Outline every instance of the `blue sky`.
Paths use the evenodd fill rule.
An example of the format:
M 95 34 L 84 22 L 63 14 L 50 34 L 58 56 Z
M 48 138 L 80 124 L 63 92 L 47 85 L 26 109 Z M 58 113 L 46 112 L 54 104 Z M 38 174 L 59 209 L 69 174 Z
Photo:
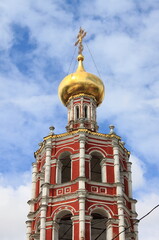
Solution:
M 131 160 L 133 164 L 133 177 L 134 195 L 138 202 L 137 206 L 139 218 L 159 203 L 159 123 L 159 83 L 158 79 L 159 73 L 159 37 L 158 33 L 159 25 L 159 0 L 87 0 L 83 1 L 47 0 L 13 0 L 0 1 L 0 33 L 0 108 L 1 112 L 0 123 L 1 128 L 0 137 L 0 149 L 1 153 L 0 162 L 0 193 L 2 197 L 0 203 L 1 216 L 0 239 L 5 240 L 18 240 L 25 239 L 25 222 L 28 209 L 26 202 L 30 197 L 31 164 L 34 160 L 33 153 L 38 149 L 38 143 L 48 134 L 50 125 L 55 125 L 55 133 L 65 132 L 65 127 L 67 123 L 67 111 L 58 98 L 57 91 L 60 81 L 67 75 L 74 50 L 74 44 L 80 25 L 87 31 L 86 43 L 91 51 L 101 77 L 105 85 L 106 93 L 104 101 L 98 110 L 98 116 L 99 132 L 108 133 L 110 124 L 114 124 L 116 133 L 126 142 L 126 146 L 131 152 Z M 155 240 L 159 234 L 158 225 L 159 217 L 159 210 L 157 209 L 139 224 L 140 240 L 152 240 L 151 231 Z M 87 71 L 98 75 L 88 49 L 85 43 L 84 48 L 85 60 L 84 64 Z M 13 226 L 9 233 L 5 226 L 9 224 Z M 73 71 L 76 61 L 75 56 L 70 71 Z M 10 219 L 5 215 L 6 211 L 10 213 Z

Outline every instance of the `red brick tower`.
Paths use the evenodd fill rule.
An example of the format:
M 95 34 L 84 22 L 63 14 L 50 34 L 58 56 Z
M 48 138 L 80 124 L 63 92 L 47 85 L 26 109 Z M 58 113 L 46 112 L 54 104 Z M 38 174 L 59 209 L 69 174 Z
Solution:
M 96 76 L 85 71 L 83 65 L 84 58 L 82 54 L 82 33 L 84 37 L 84 30 L 79 30 L 81 31 L 78 36 L 79 50 L 77 71 L 65 77 L 59 87 L 59 95 L 63 103 L 68 109 L 68 119 L 67 132 L 56 136 L 53 132 L 54 128 L 50 126 L 50 133 L 40 145 L 40 147 L 35 153 L 36 160 L 33 164 L 32 181 L 32 197 L 28 202 L 30 206 L 30 211 L 28 215 L 27 228 L 27 240 L 98 240 L 137 240 L 137 230 L 135 206 L 136 201 L 132 197 L 131 163 L 129 161 L 129 153 L 125 147 L 120 137 L 115 134 L 113 126 L 110 126 L 110 131 L 108 134 L 98 133 L 98 127 L 96 121 L 96 109 L 103 99 L 104 95 L 104 87 L 102 81 Z

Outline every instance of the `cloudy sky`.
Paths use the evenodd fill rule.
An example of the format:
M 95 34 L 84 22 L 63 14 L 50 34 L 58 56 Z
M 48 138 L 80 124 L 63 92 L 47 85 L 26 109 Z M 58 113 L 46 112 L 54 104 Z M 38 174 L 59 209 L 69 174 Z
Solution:
M 87 31 L 87 35 L 84 47 L 85 62 L 84 63 L 86 70 L 100 76 L 105 84 L 106 91 L 105 100 L 98 110 L 98 123 L 100 127 L 99 132 L 108 133 L 110 124 L 114 124 L 116 133 L 126 142 L 126 146 L 131 152 L 131 160 L 133 164 L 133 182 L 134 198 L 138 199 L 137 210 L 140 218 L 159 203 L 159 82 L 158 78 L 159 74 L 159 0 L 67 0 L 0 0 L 0 113 L 0 150 L 1 154 L 0 159 L 0 240 L 20 240 L 25 239 L 25 222 L 28 209 L 26 202 L 30 198 L 31 164 L 34 160 L 33 153 L 37 150 L 39 142 L 48 134 L 50 125 L 54 125 L 56 134 L 64 132 L 67 121 L 67 111 L 58 98 L 57 91 L 60 81 L 69 73 L 75 70 L 77 50 L 72 60 L 73 54 L 75 50 L 73 46 L 80 26 Z M 159 234 L 158 224 L 159 220 L 159 207 L 153 213 L 139 223 L 139 240 L 148 240 L 157 239 Z

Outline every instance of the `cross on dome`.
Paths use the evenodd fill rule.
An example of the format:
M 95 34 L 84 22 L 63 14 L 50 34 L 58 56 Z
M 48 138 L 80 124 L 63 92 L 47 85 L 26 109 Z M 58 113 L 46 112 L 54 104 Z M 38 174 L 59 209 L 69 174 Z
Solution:
M 85 37 L 87 33 L 80 27 L 79 34 L 78 32 L 77 39 L 78 39 L 75 44 L 75 46 L 80 45 L 78 46 L 79 50 L 78 48 L 78 54 L 81 55 L 82 55 L 83 50 L 83 46 L 82 42 L 84 37 Z

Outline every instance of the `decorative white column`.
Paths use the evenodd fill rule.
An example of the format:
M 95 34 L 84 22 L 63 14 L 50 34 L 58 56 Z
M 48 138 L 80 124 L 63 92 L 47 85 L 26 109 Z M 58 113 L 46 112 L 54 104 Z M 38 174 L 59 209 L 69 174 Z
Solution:
M 89 104 L 88 109 L 88 120 L 91 121 L 91 108 Z
M 79 156 L 79 162 L 80 160 L 79 167 L 79 176 L 81 177 L 85 177 L 85 134 L 83 133 L 81 133 L 79 139 L 80 143 Z
M 133 199 L 131 204 L 132 212 L 132 217 L 133 221 L 135 224 L 134 225 L 135 239 L 136 240 L 138 240 L 138 225 L 139 221 L 137 220 L 136 205 L 135 205 L 137 201 L 134 199 Z
M 79 194 L 79 226 L 80 240 L 85 240 L 85 195 Z
M 113 237 L 112 224 L 114 220 L 115 219 L 108 219 L 108 221 L 106 223 L 106 239 L 110 240 L 109 239 L 111 240 Z
M 124 208 L 123 199 L 123 195 L 121 179 L 120 173 L 120 169 L 119 152 L 119 144 L 117 139 L 114 139 L 113 142 L 113 146 L 114 162 L 114 166 L 115 182 L 117 185 L 117 192 L 118 198 L 117 205 L 118 209 L 119 223 L 119 234 L 121 231 L 122 233 L 119 236 L 119 240 L 125 240 L 125 232 L 122 232 L 123 231 L 125 230 L 124 215 L 123 206 Z M 110 126 L 110 129 L 113 130 L 114 128 L 114 126 Z M 114 133 L 113 131 L 112 133 Z
M 107 181 L 106 176 L 106 159 L 104 158 L 101 162 L 100 164 L 101 166 L 102 180 L 103 183 L 106 183 L 106 179 Z
M 68 107 L 68 123 L 70 120 L 70 104 Z
M 84 240 L 85 238 L 85 199 L 86 195 L 85 188 L 85 134 L 83 133 L 81 133 L 79 137 L 80 144 L 79 148 L 79 162 L 80 160 L 79 167 L 79 178 L 80 176 L 79 185 L 79 226 L 80 240 Z
M 70 109 L 70 121 L 73 121 L 74 119 L 74 110 L 73 103 L 73 99 L 71 99 L 70 106 L 71 106 Z
M 119 199 L 117 202 L 118 206 L 118 210 L 119 222 L 119 231 L 120 235 L 119 236 L 119 240 L 125 240 L 125 230 L 124 232 L 125 228 L 124 215 L 123 205 L 123 201 Z
M 135 240 L 138 240 L 138 222 L 136 222 L 134 226 L 135 238 Z
M 131 162 L 127 162 L 128 172 L 128 185 L 129 197 L 132 198 L 132 178 L 131 167 L 132 163 Z
M 90 113 L 91 121 L 95 120 L 93 118 L 93 105 L 92 100 L 91 98 L 91 103 L 90 108 L 91 106 Z
M 26 239 L 26 240 L 30 240 L 31 230 L 31 222 L 33 221 L 28 221 L 30 220 L 26 221 L 27 228 Z
M 46 230 L 46 213 L 47 205 L 41 205 L 41 209 L 40 220 L 40 240 L 45 240 Z
M 49 140 L 45 146 L 46 151 L 46 155 L 45 168 L 45 183 L 50 183 L 50 169 L 51 155 L 52 147 L 51 143 L 51 139 L 47 139 Z
M 36 188 L 37 174 L 37 163 L 35 162 L 33 163 L 32 164 L 32 188 L 31 195 L 31 199 L 32 200 L 28 201 L 28 203 L 30 206 L 30 212 L 34 212 L 34 200 L 36 197 Z
M 52 148 L 51 143 L 51 139 L 48 139 L 46 145 L 45 144 L 46 154 L 45 169 L 45 176 L 44 183 L 42 187 L 42 196 L 45 197 L 48 195 L 48 190 L 50 182 L 50 171 L 51 165 L 50 167 L 51 157 L 51 152 Z
M 35 163 L 32 163 L 32 192 L 31 197 L 33 200 L 36 196 L 36 184 L 37 170 L 37 163 L 33 162 Z
M 115 178 L 115 182 L 118 183 L 120 182 L 120 171 L 119 156 L 118 146 L 115 142 L 115 144 L 113 148 L 114 154 L 114 168 Z
M 82 96 L 81 98 L 80 111 L 80 118 L 83 118 L 84 116 L 84 109 L 83 100 L 84 100 Z
M 42 198 L 41 202 L 40 225 L 40 240 L 45 240 L 46 228 L 46 219 L 47 203 L 47 199 L 49 187 L 50 181 L 50 167 L 51 157 L 52 143 L 52 139 L 50 138 L 46 141 L 45 148 L 46 152 L 45 169 L 45 175 L 44 184 L 42 186 Z M 52 132 L 54 128 L 52 127 L 50 127 L 51 132 L 50 135 L 54 134 Z
M 57 240 L 59 235 L 59 224 L 54 220 L 53 219 L 53 223 L 52 236 L 52 240 Z
M 119 184 L 117 186 L 117 193 L 118 195 L 122 195 L 122 189 L 120 175 L 120 168 L 119 153 L 119 149 L 118 140 L 114 139 L 116 140 L 113 140 L 113 147 L 114 163 L 114 167 L 115 183 Z
M 56 183 L 59 184 L 61 183 L 61 181 L 62 175 L 61 177 L 62 171 L 62 164 L 60 160 L 57 160 L 56 169 Z
M 76 113 L 77 113 L 76 109 L 77 105 L 73 106 L 73 120 L 76 121 L 77 120 L 77 116 Z

